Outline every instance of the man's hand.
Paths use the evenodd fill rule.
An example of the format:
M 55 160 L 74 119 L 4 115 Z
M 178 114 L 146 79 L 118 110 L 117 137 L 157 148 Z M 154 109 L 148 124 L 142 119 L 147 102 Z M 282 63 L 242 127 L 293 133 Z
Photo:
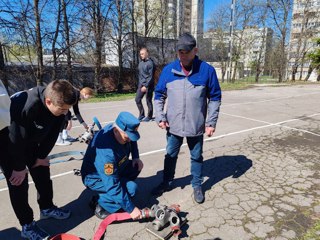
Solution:
M 206 135 L 209 137 L 211 137 L 215 131 L 215 128 L 213 127 L 206 127 L 205 132 L 206 130 Z
M 135 207 L 134 209 L 130 214 L 130 215 L 133 220 L 140 219 L 141 219 L 141 210 L 139 208 Z
M 28 171 L 29 170 L 25 169 L 21 171 L 17 171 L 13 170 L 11 177 L 9 179 L 10 183 L 15 186 L 17 186 L 21 185 L 21 184 L 24 180 Z
M 141 92 L 145 93 L 146 91 L 147 93 L 147 88 L 144 86 L 141 87 Z
M 87 129 L 88 131 L 89 126 L 85 123 L 87 122 L 83 122 L 82 124 L 86 131 Z
M 134 168 L 137 164 L 138 167 L 138 170 L 141 171 L 143 167 L 143 163 L 140 159 L 136 158 L 137 159 L 133 159 L 132 161 L 132 165 Z
M 169 127 L 169 123 L 167 121 L 163 121 L 159 123 L 158 126 L 163 129 L 165 129 Z
M 48 166 L 50 165 L 49 160 L 48 158 L 42 159 L 40 159 L 38 158 L 35 163 L 32 167 L 33 168 L 40 166 Z

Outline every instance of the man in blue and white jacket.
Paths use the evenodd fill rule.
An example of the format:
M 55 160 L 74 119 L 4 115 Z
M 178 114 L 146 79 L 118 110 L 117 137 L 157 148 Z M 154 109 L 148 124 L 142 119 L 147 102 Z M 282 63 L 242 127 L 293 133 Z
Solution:
M 161 195 L 163 192 L 171 190 L 174 177 L 177 159 L 184 137 L 186 137 L 191 157 L 191 172 L 192 178 L 191 183 L 194 190 L 194 198 L 197 203 L 203 203 L 204 197 L 201 186 L 203 179 L 202 171 L 203 161 L 203 135 L 205 132 L 208 137 L 212 136 L 215 131 L 219 113 L 219 109 L 221 102 L 221 89 L 216 74 L 215 69 L 207 63 L 200 60 L 197 55 L 198 49 L 196 46 L 196 41 L 192 35 L 188 33 L 184 33 L 179 39 L 177 45 L 177 53 L 179 59 L 167 65 L 163 70 L 155 90 L 155 96 L 154 100 L 155 110 L 155 119 L 161 129 L 167 129 L 167 144 L 164 165 L 163 181 L 151 192 L 155 195 Z M 164 108 L 167 99 L 167 108 L 165 112 Z

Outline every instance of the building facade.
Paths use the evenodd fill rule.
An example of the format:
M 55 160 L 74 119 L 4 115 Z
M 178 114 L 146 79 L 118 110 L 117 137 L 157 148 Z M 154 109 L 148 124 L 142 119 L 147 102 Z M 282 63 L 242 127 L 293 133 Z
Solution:
M 204 4 L 204 0 L 137 0 L 134 4 L 136 24 L 138 34 L 145 37 L 163 37 L 169 39 L 175 39 L 183 33 L 186 32 L 190 32 L 195 38 L 202 37 L 203 33 Z
M 239 77 L 251 75 L 254 70 L 253 67 L 255 63 L 260 62 L 261 67 L 263 72 L 267 63 L 268 57 L 271 52 L 272 44 L 273 33 L 272 29 L 268 28 L 249 27 L 243 30 L 238 30 L 234 32 L 233 41 L 233 56 L 238 56 L 238 69 L 237 69 Z M 218 61 L 223 65 L 228 61 L 228 56 L 230 36 L 230 32 L 215 31 L 211 31 L 204 34 L 204 39 L 210 39 L 211 41 L 212 57 L 208 60 L 212 62 L 216 62 Z
M 312 52 L 315 48 L 316 44 L 314 39 L 320 37 L 320 0 L 294 0 L 292 16 L 290 39 L 288 53 L 288 62 L 286 75 L 288 80 L 303 80 L 316 81 L 318 77 L 317 71 L 313 67 L 309 58 L 308 59 L 308 54 Z

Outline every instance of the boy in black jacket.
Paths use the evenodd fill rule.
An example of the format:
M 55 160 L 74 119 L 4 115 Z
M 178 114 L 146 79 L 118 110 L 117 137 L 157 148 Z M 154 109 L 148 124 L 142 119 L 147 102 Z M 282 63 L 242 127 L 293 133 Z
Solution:
M 53 193 L 52 182 L 50 178 L 49 160 L 47 157 L 54 145 L 60 130 L 61 126 L 64 122 L 65 116 L 69 109 L 76 101 L 75 89 L 67 80 L 55 80 L 46 87 L 36 87 L 27 91 L 18 92 L 11 97 L 11 106 L 10 110 L 11 120 L 11 125 L 0 131 L 0 144 L 3 150 L 0 161 L 0 165 L 6 178 L 9 190 L 11 203 L 15 213 L 22 227 L 21 237 L 31 239 L 46 239 L 50 236 L 37 226 L 33 217 L 33 212 L 28 202 L 28 171 L 31 175 L 38 193 L 38 202 L 40 209 L 40 219 L 50 218 L 63 219 L 70 217 L 70 211 L 60 209 L 53 205 Z

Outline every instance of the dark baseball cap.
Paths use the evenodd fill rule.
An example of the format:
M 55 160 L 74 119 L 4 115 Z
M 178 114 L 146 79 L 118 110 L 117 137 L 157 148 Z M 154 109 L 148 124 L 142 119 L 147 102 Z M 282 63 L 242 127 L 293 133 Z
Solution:
M 196 48 L 196 41 L 194 37 L 189 33 L 183 33 L 179 38 L 177 44 L 177 51 L 182 50 L 191 51 L 195 46 Z
M 140 137 L 140 135 L 138 131 L 138 128 L 140 124 L 140 121 L 132 114 L 128 112 L 120 112 L 115 122 L 118 127 L 126 133 L 131 141 L 137 141 Z

